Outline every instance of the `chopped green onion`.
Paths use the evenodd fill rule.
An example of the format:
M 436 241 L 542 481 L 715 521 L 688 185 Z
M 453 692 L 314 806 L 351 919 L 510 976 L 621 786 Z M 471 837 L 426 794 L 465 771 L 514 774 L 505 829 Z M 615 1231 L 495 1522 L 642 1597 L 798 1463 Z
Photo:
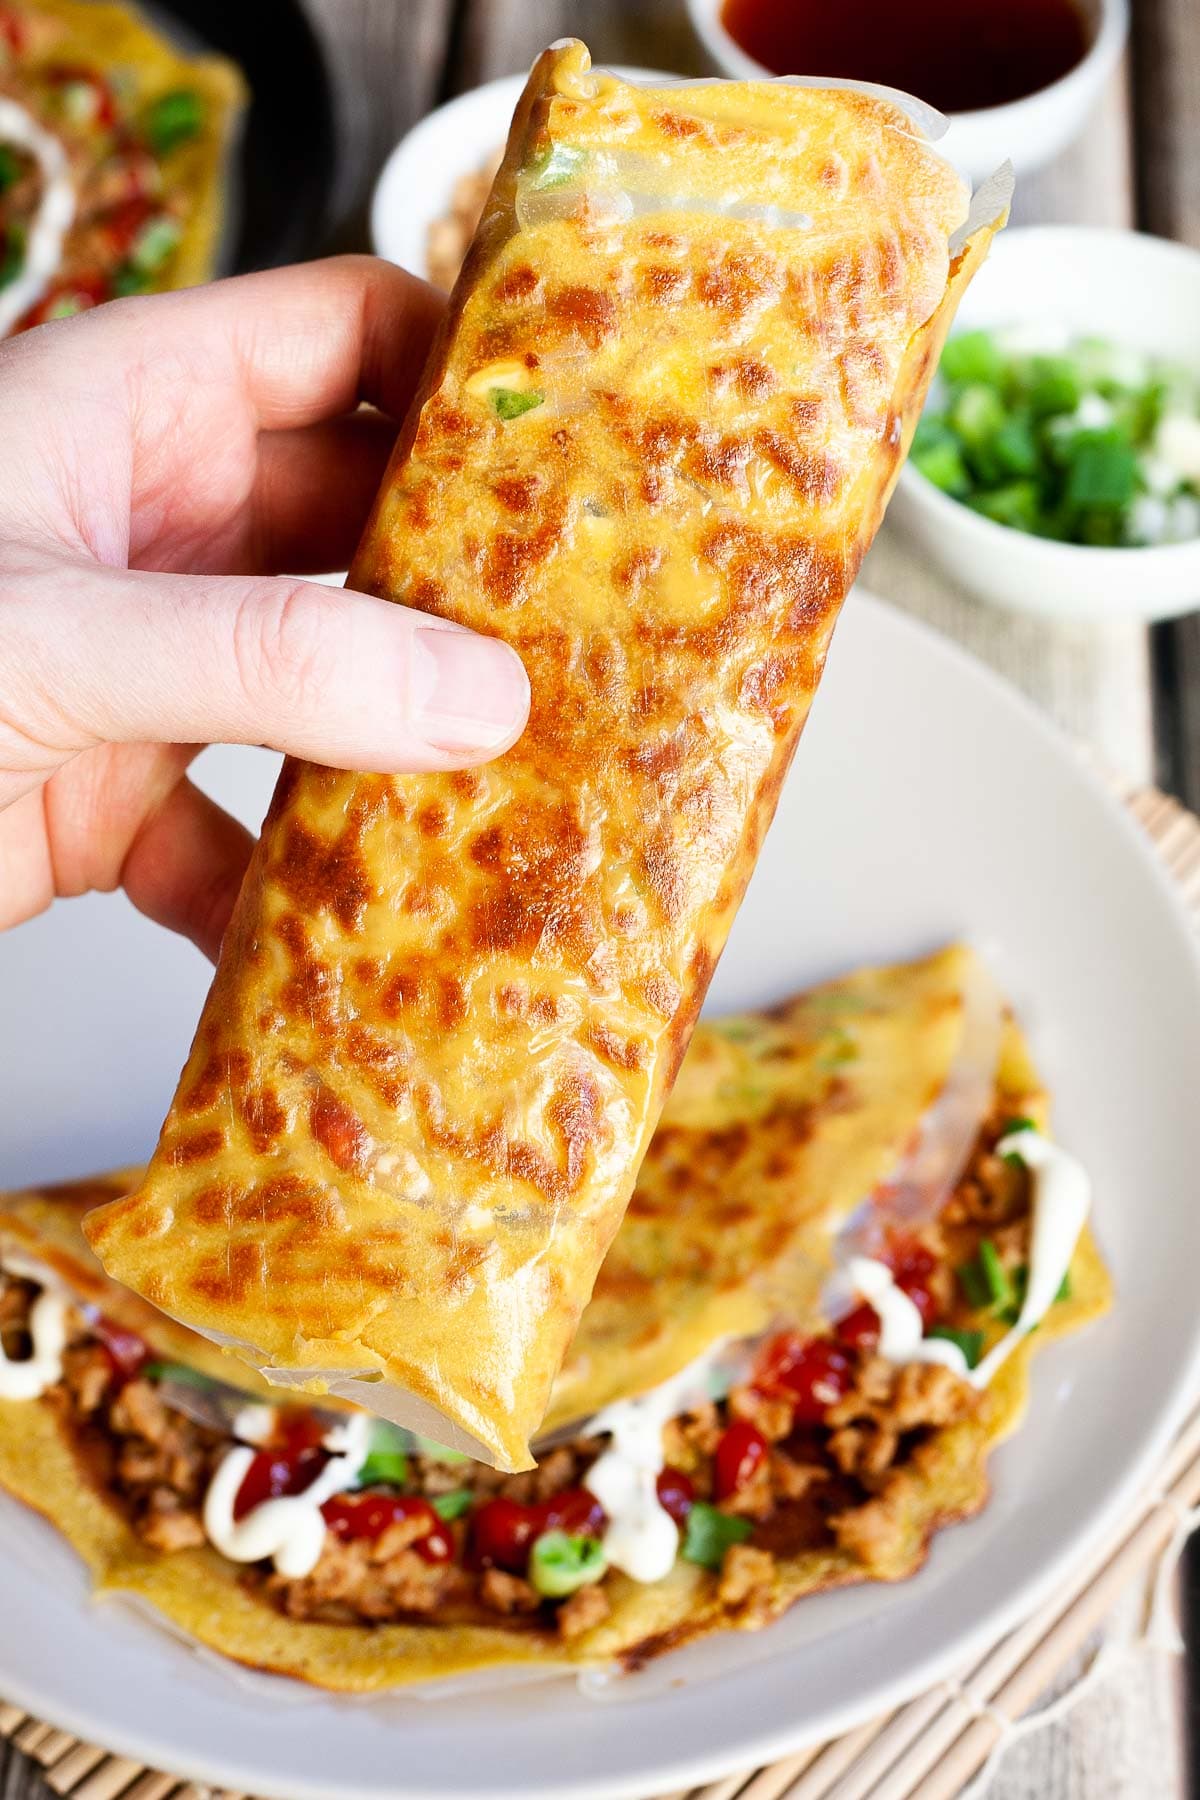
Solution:
M 557 144 L 538 152 L 529 165 L 531 176 L 530 186 L 536 191 L 547 191 L 567 185 L 580 171 L 587 159 L 587 154 L 582 148 L 566 145 Z
M 858 1046 L 853 1037 L 845 1031 L 839 1028 L 829 1035 L 829 1040 L 816 1062 L 816 1067 L 823 1071 L 833 1070 L 857 1059 L 859 1052 Z
M 114 272 L 111 282 L 114 297 L 128 297 L 148 292 L 151 285 L 151 278 L 146 271 L 137 268 L 131 263 L 125 262 Z
M 1132 498 L 1136 487 L 1138 466 L 1135 451 L 1114 432 L 1079 434 L 1069 464 L 1065 497 L 1068 505 L 1079 509 L 1118 508 L 1125 506 Z
M 381 1449 L 377 1450 L 372 1449 L 360 1469 L 357 1478 L 358 1485 L 363 1487 L 381 1484 L 403 1487 L 407 1481 L 409 1472 L 408 1457 L 401 1451 Z
M 1071 1278 L 1069 1268 L 1064 1275 L 1055 1296 L 1055 1303 L 1070 1299 L 1072 1292 Z
M 158 272 L 178 247 L 181 236 L 181 226 L 178 220 L 168 215 L 161 215 L 146 224 L 134 244 L 129 256 L 129 262 L 139 271 L 150 274 Z
M 172 1361 L 161 1361 L 153 1360 L 144 1365 L 140 1373 L 145 1377 L 159 1381 L 170 1380 L 181 1384 L 204 1389 L 217 1389 L 226 1385 L 187 1365 Z
M 550 1530 L 536 1539 L 530 1550 L 528 1578 L 537 1592 L 548 1598 L 562 1598 L 602 1578 L 608 1568 L 601 1541 L 595 1537 L 568 1534 L 560 1530 Z
M 956 1273 L 958 1280 L 968 1304 L 974 1309 L 979 1310 L 988 1307 L 991 1297 L 985 1274 L 977 1260 L 958 1266 Z
M 0 289 L 16 279 L 24 265 L 25 257 L 25 234 L 20 225 L 14 224 L 8 226 L 0 240 Z
M 1017 1116 L 1007 1120 L 1000 1135 L 1003 1137 L 1026 1131 L 1038 1132 L 1038 1127 L 1034 1120 L 1026 1116 Z
M 681 1554 L 684 1560 L 712 1570 L 720 1570 L 727 1549 L 732 1545 L 743 1542 L 752 1532 L 752 1523 L 748 1519 L 728 1514 L 703 1501 L 696 1501 L 689 1510 Z
M 946 343 L 941 360 L 940 371 L 946 380 L 955 383 L 984 383 L 991 386 L 1000 386 L 1005 376 L 1005 362 L 1001 350 L 990 333 L 982 329 L 958 333 Z
M 445 1521 L 453 1521 L 463 1516 L 470 1510 L 474 1500 L 473 1490 L 467 1488 L 460 1488 L 432 1498 L 431 1504 L 436 1513 Z
M 980 383 L 972 383 L 962 388 L 953 402 L 948 416 L 950 425 L 968 447 L 979 448 L 1004 427 L 1006 420 L 1004 405 L 994 388 Z
M 980 1330 L 962 1330 L 942 1325 L 936 1325 L 925 1335 L 929 1338 L 943 1340 L 955 1344 L 962 1352 L 968 1369 L 972 1370 L 979 1364 L 985 1335 Z
M 544 400 L 544 394 L 537 390 L 517 390 L 500 387 L 492 390 L 490 396 L 493 409 L 502 421 L 507 421 L 517 418 L 542 404 Z
M 7 189 L 15 184 L 20 173 L 20 163 L 15 153 L 6 145 L 0 143 L 0 194 L 4 193 Z
M 163 156 L 197 135 L 204 124 L 205 112 L 203 100 L 194 90 L 182 89 L 166 93 L 148 107 L 143 118 L 143 127 L 146 138 L 157 155 Z
M 993 1240 L 986 1238 L 979 1245 L 978 1260 L 991 1301 L 998 1307 L 1011 1304 L 1015 1296 L 1013 1284 L 1001 1260 L 1000 1255 Z

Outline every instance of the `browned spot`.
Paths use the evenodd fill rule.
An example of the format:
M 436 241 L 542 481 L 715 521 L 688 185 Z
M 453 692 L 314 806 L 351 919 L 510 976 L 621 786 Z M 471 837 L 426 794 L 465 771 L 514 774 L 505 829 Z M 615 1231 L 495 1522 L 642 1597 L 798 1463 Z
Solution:
M 413 581 L 405 593 L 405 603 L 414 609 L 429 612 L 440 612 L 444 606 L 447 598 L 445 586 L 439 581 L 427 575 Z
M 605 338 L 616 331 L 618 319 L 618 308 L 612 295 L 601 289 L 582 285 L 571 285 L 548 291 L 546 309 L 549 316 L 593 349 L 598 348 Z
M 449 814 L 444 804 L 439 801 L 431 801 L 417 811 L 415 823 L 423 836 L 438 837 L 445 835 L 449 828 Z
M 642 860 L 648 889 L 653 896 L 663 917 L 670 923 L 678 922 L 684 910 L 687 894 L 683 864 L 671 839 L 661 832 L 655 832 L 643 848 Z
M 739 483 L 752 453 L 752 447 L 748 440 L 731 434 L 718 437 L 706 435 L 686 453 L 683 465 L 685 472 L 695 480 L 729 486 Z
M 741 319 L 777 295 L 780 285 L 778 268 L 770 258 L 743 252 L 728 252 L 717 265 L 703 271 L 696 280 L 696 291 L 702 301 L 736 319 Z
M 360 925 L 372 892 L 368 870 L 361 853 L 359 834 L 350 820 L 341 835 L 332 840 L 321 839 L 294 815 L 283 826 L 280 845 L 271 860 L 270 872 L 282 890 L 304 913 L 332 912 L 345 931 L 355 931 Z
M 642 993 L 648 1005 L 664 1019 L 671 1019 L 682 1000 L 682 991 L 677 982 L 664 973 L 647 976 L 642 985 Z
M 502 504 L 509 510 L 519 515 L 528 514 L 533 508 L 543 482 L 535 474 L 518 477 L 499 477 L 492 482 L 492 489 Z
M 288 1115 L 276 1094 L 269 1087 L 240 1089 L 236 1095 L 237 1109 L 245 1125 L 255 1150 L 261 1154 L 267 1152 L 284 1134 L 288 1125 Z
M 248 1053 L 241 1049 L 220 1050 L 209 1056 L 190 1085 L 182 1087 L 175 1108 L 184 1115 L 206 1111 L 232 1090 L 236 1090 L 250 1078 L 250 1059 Z
M 652 114 L 654 122 L 665 135 L 683 139 L 705 134 L 705 127 L 699 120 L 693 117 L 668 111 Z
M 358 957 L 354 963 L 354 972 L 360 982 L 367 986 L 373 986 L 383 977 L 384 965 L 381 960 L 367 957 Z
M 165 1161 L 174 1166 L 182 1166 L 210 1159 L 216 1155 L 225 1147 L 225 1133 L 219 1128 L 215 1128 L 176 1140 L 167 1151 Z
M 364 1072 L 370 1084 L 389 1105 L 396 1106 L 408 1090 L 407 1057 L 401 1050 L 385 1041 L 360 1022 L 352 1027 L 346 1038 L 346 1052 L 349 1059 Z
M 650 304 L 663 305 L 678 303 L 684 297 L 691 282 L 691 274 L 687 269 L 664 266 L 651 266 L 644 270 L 640 278 L 641 293 Z
M 632 1039 L 624 1039 L 603 1024 L 599 1023 L 593 1027 L 588 1039 L 589 1043 L 604 1060 L 616 1068 L 631 1072 L 644 1068 L 646 1061 L 646 1047 Z
M 275 931 L 292 958 L 293 972 L 280 991 L 281 1003 L 289 1019 L 306 1021 L 324 1037 L 336 1032 L 339 985 L 335 971 L 316 956 L 302 921 L 295 914 L 285 914 L 276 922 Z
M 566 508 L 561 502 L 552 507 L 539 526 L 527 534 L 500 532 L 493 537 L 484 554 L 481 573 L 484 590 L 497 606 L 511 606 L 527 599 L 532 577 L 553 552 L 563 535 Z
M 253 1289 L 262 1287 L 266 1283 L 267 1272 L 265 1247 L 254 1238 L 230 1242 L 218 1256 L 205 1260 L 193 1278 L 192 1287 L 196 1293 L 219 1303 L 239 1304 L 246 1300 Z
M 486 777 L 481 770 L 472 768 L 452 772 L 448 778 L 451 789 L 461 798 L 469 802 L 478 801 L 483 795 L 486 788 Z
M 309 1109 L 309 1122 L 312 1135 L 337 1167 L 347 1173 L 364 1174 L 367 1166 L 370 1146 L 369 1134 L 352 1109 L 326 1088 L 321 1088 L 314 1096 Z
M 764 427 L 755 432 L 754 443 L 759 453 L 779 471 L 798 495 L 812 504 L 830 501 L 837 492 L 842 477 L 842 465 L 827 451 L 807 450 L 796 444 L 777 431 Z
M 660 546 L 636 546 L 614 565 L 613 576 L 619 588 L 628 595 L 635 595 L 640 592 L 648 579 L 657 572 L 663 560 L 664 552 Z
M 449 1029 L 462 1023 L 467 1016 L 469 1002 L 467 989 L 463 982 L 455 976 L 443 975 L 438 982 L 438 1018 L 441 1025 Z

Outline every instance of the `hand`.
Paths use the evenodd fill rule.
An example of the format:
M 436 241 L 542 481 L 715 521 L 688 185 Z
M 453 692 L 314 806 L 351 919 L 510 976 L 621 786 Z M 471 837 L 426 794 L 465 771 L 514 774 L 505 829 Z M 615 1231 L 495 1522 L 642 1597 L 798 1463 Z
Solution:
M 118 301 L 74 320 L 39 328 L 0 348 L 0 929 L 37 914 L 58 896 L 123 885 L 136 907 L 215 954 L 252 846 L 247 833 L 188 780 L 187 767 L 206 741 L 262 743 L 328 765 L 390 772 L 456 767 L 498 755 L 523 729 L 529 693 L 521 662 L 508 647 L 381 600 L 277 575 L 343 568 L 352 554 L 438 319 L 440 304 L 426 285 L 382 262 L 348 257 L 161 297 Z

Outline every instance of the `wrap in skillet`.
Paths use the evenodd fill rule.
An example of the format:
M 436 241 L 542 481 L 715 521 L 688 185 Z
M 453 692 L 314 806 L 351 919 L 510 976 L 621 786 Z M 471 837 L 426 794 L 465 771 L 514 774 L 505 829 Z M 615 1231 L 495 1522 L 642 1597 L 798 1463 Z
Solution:
M 566 42 L 539 58 L 515 115 L 506 158 L 351 576 L 354 585 L 509 640 L 525 658 L 534 697 L 528 730 L 501 760 L 473 771 L 389 779 L 287 765 L 235 913 L 187 1066 L 142 1189 L 89 1219 L 88 1236 L 110 1273 L 285 1385 L 341 1394 L 510 1470 L 530 1466 L 529 1443 L 615 1230 L 751 869 L 819 677 L 836 614 L 878 522 L 958 295 L 985 252 L 995 221 L 950 251 L 968 204 L 958 178 L 889 99 L 765 83 L 640 88 L 590 70 L 584 46 Z
M 205 1378 L 221 1354 L 102 1279 L 78 1232 L 83 1209 L 123 1185 L 120 1176 L 55 1195 L 12 1197 L 0 1212 L 0 1326 L 12 1363 L 0 1364 L 0 1391 L 25 1375 L 25 1397 L 0 1398 L 0 1483 L 54 1520 L 88 1562 L 101 1591 L 135 1592 L 205 1644 L 243 1663 L 359 1693 L 494 1665 L 634 1665 L 718 1629 L 762 1627 L 806 1594 L 839 1584 L 908 1576 L 938 1528 L 974 1513 L 987 1497 L 987 1453 L 1023 1408 L 1031 1351 L 1107 1309 L 1109 1281 L 1083 1221 L 1086 1178 L 1045 1136 L 1046 1101 L 1017 1031 L 970 953 L 954 949 L 910 966 L 862 972 L 767 1013 L 700 1025 L 558 1384 L 537 1471 L 507 1477 L 365 1416 L 316 1412 L 303 1401 L 274 1410 Z M 47 1265 L 104 1316 L 58 1298 L 37 1271 Z
M 94 0 L 0 0 L 0 335 L 75 313 L 109 298 L 194 285 L 213 276 L 226 219 L 226 161 L 246 94 L 239 70 L 222 57 L 181 55 L 131 7 Z

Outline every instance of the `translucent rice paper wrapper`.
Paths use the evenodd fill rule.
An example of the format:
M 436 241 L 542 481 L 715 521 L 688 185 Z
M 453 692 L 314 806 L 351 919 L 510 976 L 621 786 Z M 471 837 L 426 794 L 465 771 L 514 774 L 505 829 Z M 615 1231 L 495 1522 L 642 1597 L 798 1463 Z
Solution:
M 350 576 L 353 585 L 513 642 L 527 661 L 534 701 L 527 732 L 502 758 L 470 774 L 375 777 L 287 764 L 238 903 L 194 1048 L 142 1190 L 91 1218 L 89 1236 L 112 1275 L 286 1387 L 328 1392 L 505 1470 L 522 1468 L 671 1086 L 813 698 L 839 608 L 878 523 L 944 329 L 1008 191 L 997 182 L 963 224 L 967 190 L 919 132 L 934 120 L 908 101 L 902 114 L 823 99 L 843 83 L 679 84 L 678 113 L 589 70 L 583 45 L 564 44 L 538 61 L 430 368 Z M 806 326 L 817 316 L 839 336 L 835 358 Z M 980 239 L 959 258 L 949 243 L 977 225 Z

